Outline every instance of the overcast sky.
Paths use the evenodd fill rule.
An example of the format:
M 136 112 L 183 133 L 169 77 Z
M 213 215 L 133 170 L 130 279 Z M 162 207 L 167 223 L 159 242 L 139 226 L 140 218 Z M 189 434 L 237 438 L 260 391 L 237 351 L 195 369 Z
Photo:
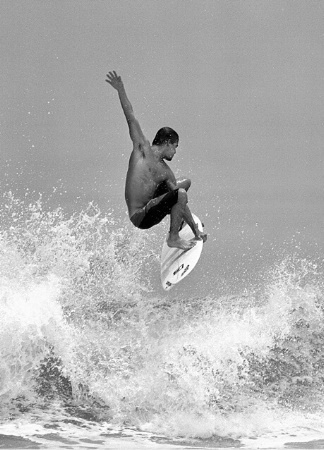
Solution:
M 218 256 L 228 254 L 234 259 L 252 251 L 250 260 L 263 246 L 298 238 L 308 252 L 323 250 L 324 200 L 323 116 L 324 110 L 324 2 L 309 0 L 281 1 L 151 0 L 0 0 L 1 93 L 0 110 L 0 175 L 2 192 L 12 190 L 22 197 L 26 189 L 48 195 L 58 188 L 52 202 L 74 211 L 76 199 L 80 197 L 79 206 L 93 200 L 98 203 L 104 214 L 111 207 L 122 220 L 126 215 L 124 196 L 124 180 L 131 148 L 127 126 L 115 91 L 105 81 L 106 72 L 116 70 L 122 77 L 129 97 L 146 136 L 151 140 L 161 126 L 171 126 L 180 134 L 180 144 L 176 157 L 171 164 L 176 176 L 187 175 L 193 180 L 189 196 L 191 209 L 202 218 L 210 235 L 201 264 L 192 277 L 194 283 L 206 270 L 209 276 L 220 270 Z

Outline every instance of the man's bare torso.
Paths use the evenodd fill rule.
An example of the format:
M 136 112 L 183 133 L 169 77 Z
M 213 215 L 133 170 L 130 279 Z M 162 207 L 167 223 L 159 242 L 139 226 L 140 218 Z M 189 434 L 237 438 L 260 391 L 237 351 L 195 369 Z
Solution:
M 155 195 L 158 186 L 165 182 L 170 182 L 176 184 L 175 176 L 169 166 L 154 153 L 154 149 L 147 142 L 146 148 L 144 153 L 134 150 L 131 155 L 126 180 L 125 197 L 130 217 L 139 209 L 144 207 Z

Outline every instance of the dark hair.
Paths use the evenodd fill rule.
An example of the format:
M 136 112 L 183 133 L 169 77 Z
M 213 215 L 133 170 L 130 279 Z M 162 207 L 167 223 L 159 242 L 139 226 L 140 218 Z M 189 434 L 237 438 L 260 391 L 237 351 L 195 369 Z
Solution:
M 173 144 L 179 141 L 179 137 L 177 133 L 171 128 L 167 127 L 163 127 L 157 132 L 155 137 L 152 143 L 152 145 L 161 145 L 168 141 L 169 141 Z

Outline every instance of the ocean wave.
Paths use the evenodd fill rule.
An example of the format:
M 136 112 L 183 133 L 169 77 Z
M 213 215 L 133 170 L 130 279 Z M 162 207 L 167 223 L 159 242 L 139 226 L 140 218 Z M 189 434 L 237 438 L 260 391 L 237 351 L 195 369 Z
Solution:
M 66 408 L 81 407 L 97 420 L 106 420 L 118 426 L 129 425 L 151 432 L 160 431 L 169 436 L 186 436 L 207 438 L 213 435 L 237 437 L 263 433 L 269 424 L 273 427 L 295 414 L 318 413 L 322 411 L 324 365 L 323 288 L 321 271 L 313 262 L 290 255 L 264 273 L 263 284 L 256 290 L 252 286 L 241 295 L 230 295 L 173 299 L 154 295 L 147 273 L 158 267 L 158 256 L 146 233 L 127 227 L 118 227 L 109 215 L 103 216 L 93 204 L 79 214 L 66 217 L 61 209 L 46 211 L 40 201 L 28 205 L 9 194 L 0 219 L 0 355 L 0 415 L 4 421 L 26 410 L 61 402 Z

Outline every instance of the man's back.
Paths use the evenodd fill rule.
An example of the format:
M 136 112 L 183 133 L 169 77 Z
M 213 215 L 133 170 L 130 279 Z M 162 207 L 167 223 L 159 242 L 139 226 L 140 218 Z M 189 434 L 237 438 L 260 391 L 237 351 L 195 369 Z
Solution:
M 155 146 L 151 147 L 147 141 L 142 152 L 135 148 L 130 157 L 128 170 L 126 179 L 125 196 L 130 218 L 138 209 L 142 208 L 154 197 L 159 185 L 170 179 L 175 183 L 176 181 L 173 173 L 167 164 L 159 158 L 159 154 L 155 150 Z

